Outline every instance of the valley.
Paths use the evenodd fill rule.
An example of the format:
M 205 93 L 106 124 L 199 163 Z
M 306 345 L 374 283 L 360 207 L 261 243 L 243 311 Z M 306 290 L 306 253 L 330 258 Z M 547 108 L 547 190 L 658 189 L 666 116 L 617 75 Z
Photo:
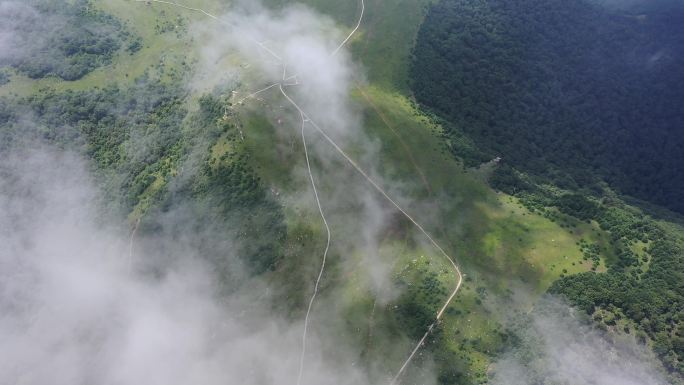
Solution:
M 673 383 L 681 380 L 679 353 L 659 352 L 659 341 L 681 338 L 680 302 L 675 294 L 652 306 L 673 309 L 661 329 L 642 324 L 651 313 L 617 294 L 648 285 L 649 301 L 663 291 L 658 282 L 668 282 L 668 292 L 677 292 L 684 229 L 676 214 L 666 220 L 633 204 L 609 187 L 598 196 L 539 177 L 495 153 L 457 125 L 415 99 L 414 46 L 434 0 L 303 1 L 267 0 L 251 7 L 220 0 L 112 0 L 83 2 L 117 19 L 142 45 L 135 53 L 120 48 L 107 63 L 69 82 L 53 76 L 32 79 L 10 67 L 8 83 L 0 85 L 0 121 L 2 146 L 21 146 L 25 134 L 83 155 L 102 192 L 102 211 L 117 219 L 126 238 L 129 275 L 158 274 L 158 261 L 184 259 L 174 253 L 188 248 L 210 267 L 213 289 L 248 328 L 276 329 L 286 347 L 287 366 L 273 371 L 283 377 L 267 380 L 252 372 L 243 383 L 325 383 L 318 373 L 326 373 L 329 383 L 450 384 L 505 384 L 496 378 L 502 360 L 535 343 L 526 339 L 527 328 L 554 306 L 543 305 L 551 293 L 579 309 L 572 317 L 618 341 L 634 339 L 661 357 L 676 357 L 652 364 Z M 260 324 L 272 316 L 278 326 Z

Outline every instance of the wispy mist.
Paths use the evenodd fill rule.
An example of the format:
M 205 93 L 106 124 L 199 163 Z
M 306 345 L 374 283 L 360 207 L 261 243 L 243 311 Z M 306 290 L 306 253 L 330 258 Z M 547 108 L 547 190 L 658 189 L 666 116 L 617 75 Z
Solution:
M 495 363 L 492 385 L 523 385 L 541 383 L 584 385 L 663 385 L 667 383 L 658 372 L 655 358 L 642 346 L 637 345 L 634 339 L 629 336 L 614 335 L 612 339 L 606 334 L 589 326 L 576 310 L 569 307 L 557 299 L 545 298 L 539 304 L 519 330 L 520 342 L 514 350 Z
M 160 267 L 152 274 L 129 269 L 129 240 L 126 232 L 101 217 L 94 199 L 97 193 L 82 161 L 73 155 L 44 148 L 36 151 L 15 153 L 4 159 L 0 181 L 0 243 L 0 306 L 3 310 L 0 320 L 0 383 L 52 384 L 188 384 L 292 384 L 299 338 L 299 325 L 293 325 L 272 314 L 250 294 L 239 294 L 226 298 L 217 297 L 214 277 L 207 266 L 194 255 L 191 247 L 178 247 L 186 254 L 184 258 Z M 363 376 L 351 368 L 334 368 L 321 359 L 313 349 L 306 383 L 364 384 Z M 163 256 L 137 253 L 133 257 L 142 260 L 164 260 Z M 178 242 L 170 239 L 139 239 L 149 244 Z
M 236 71 L 241 73 L 243 82 L 249 88 L 241 90 L 235 100 L 240 100 L 251 92 L 275 83 L 292 84 L 284 88 L 296 95 L 297 101 L 317 123 L 333 133 L 341 135 L 349 131 L 357 131 L 360 124 L 359 116 L 348 98 L 352 80 L 363 80 L 362 70 L 353 64 L 348 54 L 343 51 L 336 55 L 330 55 L 345 37 L 329 17 L 298 5 L 290 6 L 278 11 L 271 10 L 254 3 L 245 6 L 238 7 L 212 23 L 203 23 L 195 28 L 195 32 L 204 42 L 201 47 L 202 58 L 198 72 L 202 77 L 216 77 L 227 72 Z M 239 66 L 227 66 L 226 58 L 237 54 Z M 270 90 L 270 95 L 278 93 L 278 88 Z
M 112 57 L 126 39 L 122 33 L 122 27 L 115 19 L 99 14 L 92 9 L 84 10 L 85 2 L 30 0 L 23 1 L 3 0 L 0 4 L 0 66 L 11 66 L 32 78 L 39 78 L 47 76 L 57 76 L 66 80 L 77 80 L 98 67 L 111 62 Z
M 375 170 L 379 165 L 380 144 L 369 139 L 362 128 L 361 106 L 351 99 L 351 90 L 355 83 L 364 84 L 363 68 L 354 63 L 344 50 L 332 54 L 346 35 L 335 24 L 331 18 L 299 5 L 289 6 L 276 11 L 253 4 L 242 4 L 215 22 L 202 24 L 194 28 L 196 39 L 204 41 L 196 82 L 203 84 L 206 78 L 219 77 L 221 73 L 238 73 L 243 86 L 233 98 L 233 102 L 244 102 L 247 108 L 252 108 L 271 117 L 281 143 L 271 144 L 281 151 L 290 151 L 302 162 L 292 170 L 291 178 L 299 188 L 289 196 L 283 198 L 289 204 L 307 208 L 316 217 L 314 201 L 303 164 L 304 156 L 300 135 L 301 117 L 276 86 L 254 96 L 249 95 L 270 85 L 282 83 L 284 89 L 319 127 L 323 129 L 344 148 L 353 148 L 352 153 L 374 179 L 393 191 L 393 195 L 399 202 L 410 202 L 401 183 L 382 178 Z M 321 190 L 321 203 L 332 225 L 333 248 L 347 261 L 360 254 L 370 290 L 385 302 L 398 294 L 390 281 L 391 261 L 384 261 L 378 256 L 384 231 L 392 225 L 393 210 L 320 135 L 308 121 L 305 130 L 314 168 L 314 177 Z M 252 103 L 256 98 L 265 100 L 261 103 Z
M 199 220 L 188 202 L 174 202 L 174 207 L 155 218 L 160 231 L 132 234 L 119 218 L 107 218 L 98 202 L 101 190 L 89 173 L 87 162 L 74 154 L 35 144 L 0 156 L 0 293 L 0 384 L 116 384 L 281 385 L 296 383 L 303 323 L 273 312 L 268 293 L 274 289 L 265 277 L 248 277 L 238 259 L 232 260 L 240 243 L 208 225 L 200 235 L 196 231 Z M 193 35 L 201 53 L 199 66 L 188 90 L 209 89 L 228 78 L 244 85 L 230 101 L 244 100 L 244 109 L 264 107 L 282 143 L 271 143 L 271 147 L 296 152 L 300 159 L 289 176 L 297 187 L 279 197 L 283 204 L 304 209 L 306 220 L 318 218 L 306 171 L 299 134 L 301 118 L 275 87 L 259 95 L 266 102 L 250 106 L 249 93 L 279 82 L 308 115 L 355 157 L 366 170 L 401 205 L 420 212 L 423 220 L 438 218 L 439 206 L 431 202 L 417 202 L 408 197 L 415 187 L 381 176 L 379 156 L 382 144 L 369 139 L 362 128 L 361 108 L 349 95 L 355 82 L 363 83 L 363 72 L 345 51 L 331 55 L 345 35 L 331 19 L 298 5 L 274 11 L 250 3 L 222 16 L 220 22 L 209 19 L 194 26 Z M 382 253 L 392 237 L 413 237 L 394 208 L 378 195 L 308 123 L 305 127 L 323 208 L 331 223 L 336 280 L 358 273 L 357 291 L 369 292 L 379 310 L 401 294 L 391 279 L 397 255 Z M 493 385 L 529 384 L 545 378 L 559 383 L 609 385 L 664 384 L 657 372 L 644 363 L 644 353 L 628 342 L 616 344 L 573 318 L 573 313 L 561 305 L 534 316 L 524 341 L 539 350 L 522 354 L 516 351 L 496 363 Z M 363 385 L 394 374 L 383 363 L 364 363 L 344 318 L 345 293 L 324 290 L 313 313 L 304 384 Z M 170 182 L 170 191 L 191 178 L 202 163 L 208 144 L 198 133 L 178 177 Z M 124 149 L 135 162 L 148 162 L 151 148 L 164 147 L 147 131 L 133 131 Z M 220 250 L 233 272 L 220 277 L 200 249 Z M 300 297 L 308 299 L 320 256 L 304 257 L 316 263 L 299 269 L 313 272 Z M 17 2 L 0 2 L 0 16 L 27 11 Z M 422 236 L 415 236 L 415 242 L 404 242 L 412 253 L 432 248 Z M 0 26 L 0 51 L 19 40 Z M 434 383 L 432 362 L 423 359 L 424 383 Z M 387 355 L 402 360 L 410 351 L 387 351 Z M 232 279 L 230 294 L 220 289 L 224 279 Z M 438 197 L 453 204 L 455 197 Z M 327 288 L 335 288 L 338 283 L 325 282 Z
M 40 16 L 34 8 L 27 4 L 17 1 L 2 1 L 0 4 L 0 34 L 0 63 L 6 64 L 24 56 L 24 49 L 29 46 L 26 40 L 29 36 L 17 34 L 16 31 L 26 28 L 37 28 L 40 20 Z M 43 42 L 34 42 L 36 46 Z

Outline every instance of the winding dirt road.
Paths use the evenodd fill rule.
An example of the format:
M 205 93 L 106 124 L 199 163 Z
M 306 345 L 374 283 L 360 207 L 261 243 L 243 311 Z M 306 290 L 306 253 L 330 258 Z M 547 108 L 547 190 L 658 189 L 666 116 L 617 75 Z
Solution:
M 435 320 L 430 326 L 392 380 L 390 384 L 397 384 L 401 376 L 416 354 L 420 349 L 429 335 L 441 319 L 444 313 L 459 291 L 462 285 L 463 277 L 459 267 L 456 263 L 416 220 L 409 214 L 397 203 L 352 159 L 328 136 L 326 132 L 315 123 L 284 90 L 281 84 L 279 87 L 281 93 L 300 114 L 334 147 L 336 151 L 374 187 L 377 191 L 412 223 L 430 242 L 445 258 L 451 265 L 457 277 L 457 282 L 455 288 L 437 314 Z
M 313 191 L 320 215 L 325 226 L 327 234 L 327 242 L 323 256 L 320 270 L 315 283 L 314 290 L 309 302 L 304 323 L 304 329 L 302 337 L 302 346 L 300 356 L 300 362 L 297 385 L 300 385 L 303 378 L 306 349 L 307 335 L 311 311 L 316 297 L 318 293 L 319 287 L 325 268 L 328 253 L 331 241 L 331 232 L 322 208 L 315 181 L 312 173 L 305 134 L 306 120 L 302 112 L 300 113 L 301 121 L 301 136 L 304 149 L 308 175 L 310 179 Z
M 283 65 L 283 80 L 249 95 L 243 100 L 278 86 L 280 92 L 300 114 L 302 125 L 302 136 L 308 172 L 312 185 L 318 208 L 327 231 L 327 243 L 319 273 L 307 311 L 302 339 L 303 346 L 300 358 L 300 364 L 297 384 L 300 385 L 304 369 L 307 331 L 311 309 L 317 295 L 320 282 L 324 269 L 331 238 L 331 233 L 321 205 L 316 186 L 311 170 L 304 130 L 306 123 L 311 124 L 346 161 L 358 172 L 390 203 L 419 230 L 452 266 L 456 279 L 456 286 L 436 315 L 435 319 L 391 381 L 390 385 L 398 384 L 402 375 L 424 343 L 427 338 L 438 324 L 446 310 L 458 293 L 462 285 L 463 276 L 458 265 L 415 219 L 390 197 L 386 191 L 367 174 L 352 158 L 348 156 L 326 132 L 314 122 L 311 118 L 285 91 L 283 86 L 287 86 L 286 81 L 297 78 L 298 74 L 286 77 L 286 63 L 283 62 L 282 58 L 262 43 L 252 39 L 252 41 L 271 55 Z M 361 6 L 361 14 L 355 27 L 339 46 L 330 55 L 335 56 L 347 43 L 359 29 L 363 21 L 365 10 L 365 0 L 360 0 Z M 218 17 L 202 9 L 191 7 L 168 1 L 160 0 L 135 0 L 139 2 L 152 2 L 172 5 L 188 10 L 199 12 L 217 21 L 222 21 Z

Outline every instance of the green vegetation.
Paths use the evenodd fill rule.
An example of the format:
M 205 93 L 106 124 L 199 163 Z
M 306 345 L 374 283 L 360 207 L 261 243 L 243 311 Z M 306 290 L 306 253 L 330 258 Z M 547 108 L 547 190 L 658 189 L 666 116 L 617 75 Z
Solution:
M 73 2 L 62 0 L 58 1 L 32 0 L 31 1 L 10 3 L 1 10 L 0 22 L 6 30 L 8 38 L 7 47 L 3 48 L 6 52 L 0 53 L 0 66 L 10 66 L 31 78 L 40 78 L 50 76 L 55 76 L 65 80 L 74 80 L 79 79 L 96 68 L 111 63 L 113 56 L 122 46 L 124 42 L 129 41 L 127 49 L 131 54 L 140 49 L 140 41 L 129 33 L 119 20 L 103 12 L 94 9 L 90 0 L 80 0 Z
M 576 242 L 584 266 L 590 264 L 592 270 L 580 273 L 566 268 L 549 291 L 560 294 L 602 323 L 611 327 L 617 317 L 629 320 L 625 330 L 634 329 L 644 343 L 648 343 L 674 377 L 684 374 L 681 337 L 684 302 L 684 250 L 678 236 L 682 229 L 662 225 L 641 211 L 627 205 L 613 193 L 612 188 L 681 212 L 683 184 L 678 171 L 684 163 L 681 148 L 684 138 L 676 127 L 682 127 L 681 103 L 684 80 L 678 68 L 684 58 L 683 9 L 678 6 L 661 9 L 647 7 L 637 10 L 646 16 L 601 7 L 590 1 L 483 0 L 443 0 L 431 9 L 419 34 L 411 74 L 417 99 L 442 117 L 449 150 L 469 168 L 502 155 L 488 179 L 493 188 L 515 196 L 529 211 L 542 216 L 581 237 Z M 588 235 L 606 234 L 591 240 Z
M 684 328 L 682 313 L 684 306 L 684 297 L 682 293 L 682 283 L 684 276 L 684 249 L 671 240 L 665 239 L 653 243 L 648 252 L 652 260 L 649 270 L 637 277 L 623 272 L 612 272 L 608 274 L 599 274 L 587 273 L 563 278 L 554 284 L 550 292 L 565 295 L 575 305 L 592 315 L 598 309 L 614 308 L 623 313 L 636 325 L 637 330 L 645 332 L 653 345 L 653 349 L 668 369 L 680 374 L 684 373 L 684 351 L 682 347 L 682 332 Z
M 419 101 L 449 121 L 447 136 L 455 144 L 462 146 L 472 139 L 483 154 L 470 154 L 455 146 L 458 155 L 474 163 L 500 156 L 511 165 L 567 189 L 586 187 L 599 189 L 603 179 L 623 193 L 684 213 L 684 179 L 679 175 L 684 159 L 684 136 L 679 128 L 684 124 L 681 106 L 684 100 L 684 77 L 680 70 L 684 57 L 684 8 L 678 5 L 657 9 L 646 8 L 628 12 L 604 8 L 589 0 L 566 1 L 562 0 L 443 0 L 431 9 L 418 37 L 411 74 L 415 95 Z
M 591 263 L 583 263 L 583 256 L 577 243 L 582 239 L 605 246 L 610 242 L 597 225 L 575 220 L 575 227 L 570 229 L 522 206 L 519 200 L 505 195 L 494 196 L 479 180 L 464 172 L 461 164 L 453 159 L 442 142 L 442 128 L 433 117 L 423 115 L 409 100 L 399 94 L 387 92 L 378 87 L 358 88 L 355 96 L 366 108 L 364 115 L 368 134 L 382 144 L 379 156 L 386 175 L 411 187 L 411 195 L 418 207 L 434 200 L 434 194 L 443 194 L 432 220 L 418 212 L 418 220 L 428 220 L 429 229 L 457 258 L 469 278 L 435 334 L 428 341 L 428 351 L 439 363 L 439 373 L 443 383 L 468 384 L 486 380 L 489 366 L 493 357 L 506 346 L 506 333 L 496 320 L 505 319 L 506 315 L 493 313 L 489 308 L 495 299 L 509 296 L 512 283 L 522 279 L 535 293 L 542 293 L 562 275 L 590 271 Z M 439 268 L 442 259 L 435 255 L 414 261 L 416 253 L 397 259 L 400 274 L 397 282 L 408 290 L 394 305 L 398 306 L 386 320 L 389 329 L 400 335 L 409 331 L 411 337 L 421 336 L 420 328 L 425 326 L 430 312 L 436 313 L 434 304 L 445 298 L 443 291 L 453 287 L 453 278 L 447 265 Z M 439 274 L 441 285 L 436 289 L 428 289 L 433 274 Z M 423 361 L 419 359 L 410 370 L 419 372 Z M 601 255 L 602 267 L 606 257 Z
M 78 80 L 66 81 L 56 76 L 33 79 L 15 70 L 10 70 L 10 82 L 0 87 L 0 95 L 9 96 L 27 96 L 38 93 L 44 88 L 50 88 L 59 91 L 85 91 L 96 87 L 115 86 L 123 86 L 143 77 L 151 77 L 169 85 L 176 84 L 189 74 L 191 66 L 195 60 L 196 51 L 188 35 L 172 31 L 161 33 L 156 32 L 156 25 L 165 23 L 182 18 L 186 24 L 199 20 L 194 13 L 182 12 L 172 7 L 165 8 L 148 6 L 143 2 L 133 2 L 125 0 L 114 0 L 110 1 L 92 1 L 88 11 L 111 16 L 125 28 L 122 33 L 128 38 L 121 42 L 121 48 L 113 53 L 109 64 L 95 68 Z M 201 90 L 208 93 L 211 87 Z
M 409 94 L 409 65 L 411 58 L 411 50 L 414 44 L 415 39 L 428 7 L 436 0 L 365 0 L 365 15 L 361 28 L 350 42 L 350 50 L 355 58 L 363 62 L 366 68 L 368 77 L 374 85 L 384 89 Z M 327 15 L 331 16 L 338 22 L 345 33 L 355 26 L 358 20 L 360 9 L 360 1 L 356 0 L 348 1 L 326 0 L 304 0 L 302 2 Z M 280 7 L 292 2 L 289 0 L 266 0 L 268 4 Z
M 600 197 L 570 193 L 547 186 L 534 185 L 524 175 L 517 173 L 515 178 L 497 178 L 497 182 L 503 189 L 516 191 L 521 200 L 528 208 L 573 229 L 580 223 L 596 223 L 607 236 L 609 243 L 597 243 L 581 239 L 577 243 L 583 255 L 584 260 L 592 263 L 592 272 L 564 275 L 550 287 L 550 293 L 564 295 L 570 302 L 591 315 L 601 313 L 595 319 L 604 326 L 614 326 L 613 319 L 622 317 L 630 322 L 625 330 L 634 329 L 644 343 L 649 344 L 673 376 L 681 376 L 683 372 L 681 348 L 677 343 L 682 327 L 682 310 L 684 306 L 684 289 L 682 285 L 684 274 L 684 249 L 677 235 L 681 230 L 662 226 L 652 218 L 638 210 L 626 205 L 607 191 Z M 596 270 L 602 258 L 607 262 L 607 272 L 596 274 Z
M 609 243 L 597 243 L 588 241 L 583 238 L 577 243 L 583 255 L 583 260 L 592 262 L 592 272 L 564 275 L 550 287 L 550 293 L 564 295 L 570 302 L 591 315 L 601 313 L 595 319 L 605 327 L 616 325 L 612 320 L 622 317 L 630 322 L 625 330 L 635 329 L 642 342 L 650 345 L 666 367 L 675 376 L 682 376 L 682 349 L 677 343 L 682 327 L 682 309 L 684 305 L 684 289 L 682 285 L 684 274 L 684 249 L 676 234 L 681 231 L 663 227 L 650 217 L 607 194 L 600 199 L 547 187 L 527 183 L 525 189 L 516 189 L 521 183 L 523 176 L 517 179 L 497 180 L 504 189 L 515 190 L 523 203 L 531 210 L 539 212 L 553 220 L 574 228 L 581 223 L 595 223 L 607 234 Z M 606 273 L 595 273 L 603 256 L 608 268 Z M 563 215 L 573 217 L 575 222 Z
M 419 340 L 434 321 L 434 316 L 438 311 L 444 299 L 449 294 L 446 287 L 438 278 L 437 272 L 429 270 L 429 263 L 424 256 L 419 259 L 411 261 L 405 268 L 410 271 L 402 271 L 399 275 L 397 286 L 403 294 L 395 306 L 402 329 L 413 339 Z
M 515 344 L 515 336 L 502 326 L 510 313 L 525 312 L 550 288 L 612 327 L 627 327 L 655 347 L 671 368 L 681 364 L 681 267 L 677 225 L 660 223 L 621 202 L 603 183 L 577 190 L 577 177 L 567 178 L 557 165 L 548 174 L 535 172 L 507 154 L 501 162 L 488 162 L 501 152 L 473 133 L 492 122 L 469 126 L 436 108 L 442 115 L 424 113 L 407 95 L 410 49 L 429 0 L 368 0 L 366 20 L 351 44 L 352 54 L 368 68 L 370 84 L 352 87 L 352 102 L 362 115 L 364 132 L 377 147 L 377 153 L 361 154 L 362 146 L 352 140 L 344 147 L 359 163 L 377 173 L 392 192 L 403 197 L 408 210 L 459 263 L 466 275 L 462 289 L 409 371 L 405 383 L 419 383 L 436 370 L 440 384 L 474 384 L 487 382 L 492 363 L 503 350 Z M 191 235 L 190 245 L 211 263 L 226 289 L 240 281 L 233 257 L 275 290 L 268 297 L 274 310 L 299 321 L 304 313 L 325 242 L 325 232 L 304 179 L 303 156 L 298 127 L 291 127 L 275 97 L 266 93 L 253 105 L 231 106 L 232 85 L 204 84 L 189 91 L 185 83 L 196 61 L 196 41 L 186 32 L 203 15 L 172 7 L 113 0 L 88 6 L 87 17 L 108 25 L 108 14 L 116 16 L 109 28 L 128 27 L 131 34 L 117 30 L 118 47 L 96 59 L 97 66 L 75 82 L 53 78 L 32 79 L 15 70 L 0 71 L 10 82 L 1 87 L 0 110 L 0 149 L 19 144 L 28 137 L 78 151 L 89 157 L 106 193 L 102 200 L 132 224 L 140 220 L 139 235 L 170 234 L 178 240 Z M 414 227 L 390 208 L 378 234 L 364 234 L 364 207 L 347 188 L 375 194 L 365 181 L 339 158 L 330 161 L 335 173 L 328 172 L 314 155 L 312 164 L 326 214 L 335 234 L 315 313 L 339 316 L 325 320 L 360 355 L 357 365 L 364 365 L 382 381 L 402 362 L 429 325 L 455 283 L 451 267 Z M 307 2 L 347 27 L 356 23 L 358 2 L 311 0 Z M 386 266 L 393 296 L 378 292 L 368 266 L 376 258 Z M 450 90 L 477 103 L 481 91 L 469 74 Z M 313 130 L 307 133 L 313 154 L 332 150 Z M 192 3 L 218 13 L 226 4 L 205 0 Z M 356 244 L 371 235 L 379 243 L 367 249 Z M 513 291 L 521 287 L 530 298 L 519 303 Z M 526 139 L 513 133 L 504 135 L 501 141 Z M 238 92 L 251 88 L 246 75 Z M 434 69 L 444 61 L 434 56 Z M 487 111 L 493 119 L 509 119 Z M 629 295 L 644 295 L 635 302 Z
M 585 221 L 597 217 L 599 213 L 599 206 L 583 195 L 577 194 L 564 194 L 557 198 L 555 205 L 558 207 L 559 211 Z
M 217 159 L 211 157 L 211 146 L 219 140 L 236 140 L 235 128 L 224 115 L 225 102 L 209 94 L 199 99 L 199 111 L 190 113 L 184 106 L 185 93 L 177 87 L 168 86 L 148 78 L 141 78 L 130 88 L 110 87 L 79 92 L 73 91 L 59 92 L 49 89 L 21 100 L 0 99 L 1 144 L 4 148 L 20 145 L 27 139 L 43 141 L 82 152 L 93 160 L 96 173 L 102 180 L 106 194 L 103 201 L 122 215 L 133 212 L 136 217 L 144 216 L 142 231 L 155 231 L 155 224 L 165 213 L 177 208 L 177 202 L 190 201 L 196 217 L 208 220 L 197 223 L 192 234 L 205 234 L 209 225 L 212 231 L 224 232 L 226 238 L 240 239 L 241 249 L 236 252 L 254 274 L 258 274 L 273 268 L 279 256 L 285 230 L 280 206 L 267 194 L 264 186 L 247 165 L 246 154 L 223 154 Z M 195 161 L 197 168 L 180 175 L 185 183 L 172 188 L 170 183 L 179 173 L 181 166 L 191 168 Z M 221 266 L 221 256 L 230 251 L 214 249 L 203 254 Z M 36 118 L 29 123 L 23 118 L 28 115 Z
M 152 183 L 150 176 L 161 166 L 160 160 L 170 155 L 181 137 L 180 124 L 187 112 L 181 105 L 183 95 L 179 89 L 162 85 L 147 79 L 140 79 L 139 83 L 128 89 L 110 87 L 79 92 L 71 91 L 62 92 L 46 89 L 39 93 L 18 101 L 6 99 L 2 102 L 7 112 L 3 121 L 3 143 L 11 144 L 28 136 L 80 150 L 92 158 L 107 184 L 111 202 L 118 202 L 125 212 L 137 204 L 138 195 Z M 33 122 L 24 121 L 26 115 L 35 117 Z
M 238 136 L 234 126 L 224 112 L 226 101 L 205 94 L 199 101 L 200 110 L 189 118 L 190 132 L 194 142 L 199 137 L 211 144 L 203 160 L 200 170 L 194 177 L 190 187 L 192 197 L 200 202 L 197 218 L 203 218 L 197 226 L 204 226 L 208 223 L 221 226 L 224 232 L 234 238 L 238 245 L 238 254 L 245 262 L 249 270 L 254 274 L 260 274 L 273 269 L 282 255 L 282 244 L 285 238 L 286 231 L 282 209 L 251 168 L 247 159 L 249 155 L 241 151 L 223 152 L 218 158 L 210 156 L 212 149 L 221 137 L 237 144 Z M 184 198 L 177 194 L 171 197 L 175 200 Z

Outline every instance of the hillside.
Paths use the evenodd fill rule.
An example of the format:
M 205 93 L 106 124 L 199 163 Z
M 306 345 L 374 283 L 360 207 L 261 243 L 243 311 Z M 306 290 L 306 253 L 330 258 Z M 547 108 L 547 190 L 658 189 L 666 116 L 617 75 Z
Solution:
M 0 59 L 0 241 L 10 245 L 1 257 L 0 307 L 9 315 L 0 324 L 0 336 L 9 336 L 16 352 L 0 364 L 0 382 L 54 383 L 341 384 L 509 384 L 509 369 L 524 368 L 520 378 L 566 383 L 574 361 L 558 358 L 578 351 L 584 377 L 601 370 L 612 380 L 681 384 L 682 228 L 628 204 L 609 187 L 591 194 L 577 181 L 566 185 L 515 160 L 491 161 L 500 153 L 473 130 L 449 110 L 427 103 L 426 92 L 417 87 L 425 35 L 442 26 L 435 17 L 452 2 L 423 0 L 305 1 L 268 0 L 261 6 L 206 0 L 173 3 L 131 0 L 34 2 L 0 2 L 1 29 L 25 46 L 42 20 L 45 28 L 69 26 L 61 43 L 87 36 L 81 50 L 70 51 L 50 40 Z M 578 336 L 570 351 L 549 348 L 562 343 L 563 333 Z M 29 72 L 22 63 L 40 63 L 43 72 Z M 459 86 L 459 91 L 479 98 L 473 89 Z M 18 13 L 28 16 L 6 28 Z M 433 110 L 414 102 L 412 92 Z
M 596 221 L 610 233 L 616 256 L 607 274 L 582 274 L 563 278 L 553 284 L 552 292 L 562 294 L 595 318 L 605 320 L 603 310 L 611 307 L 616 317 L 608 316 L 611 325 L 623 315 L 654 340 L 654 349 L 670 370 L 682 374 L 681 323 L 679 316 L 682 305 L 682 242 L 646 217 L 639 211 L 616 203 L 616 192 L 640 198 L 645 211 L 681 222 L 681 218 L 642 202 L 647 201 L 681 212 L 683 123 L 681 106 L 684 99 L 680 66 L 684 56 L 683 8 L 677 2 L 635 3 L 630 6 L 608 3 L 604 6 L 592 1 L 444 1 L 432 7 L 418 35 L 411 72 L 416 99 L 449 122 L 446 136 L 452 142 L 452 152 L 472 166 L 497 155 L 504 159 L 490 180 L 493 187 L 522 198 L 530 207 L 552 216 L 555 209 L 584 221 Z
M 629 10 L 605 8 L 592 1 L 522 1 L 443 1 L 432 9 L 419 35 L 412 72 L 416 96 L 420 102 L 444 115 L 466 133 L 490 156 L 500 156 L 523 170 L 550 179 L 563 188 L 600 190 L 604 180 L 618 191 L 684 213 L 681 172 L 684 140 L 682 108 L 684 79 L 679 69 L 684 59 L 684 9 L 678 2 L 668 7 L 658 7 L 658 2 Z

